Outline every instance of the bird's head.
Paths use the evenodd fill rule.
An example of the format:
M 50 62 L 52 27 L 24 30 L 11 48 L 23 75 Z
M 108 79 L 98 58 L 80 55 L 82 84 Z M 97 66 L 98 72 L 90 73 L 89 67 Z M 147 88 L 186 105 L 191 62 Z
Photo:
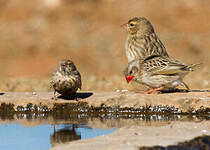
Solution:
M 136 80 L 139 72 L 139 61 L 137 60 L 133 60 L 135 61 L 130 62 L 124 71 L 125 78 L 126 78 L 128 84 L 131 80 Z
M 69 60 L 61 60 L 60 63 L 60 70 L 64 72 L 69 73 L 76 70 L 76 66 L 74 65 L 73 61 Z
M 141 37 L 141 35 L 153 33 L 154 31 L 152 24 L 151 25 L 150 21 L 143 17 L 135 17 L 131 19 L 126 23 L 120 26 L 125 27 L 129 35 L 135 35 L 139 34 Z

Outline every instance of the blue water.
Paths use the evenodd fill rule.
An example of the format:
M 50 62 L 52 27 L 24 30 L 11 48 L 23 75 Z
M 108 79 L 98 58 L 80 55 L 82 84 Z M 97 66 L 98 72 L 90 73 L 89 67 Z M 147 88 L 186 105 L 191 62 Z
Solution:
M 0 125 L 0 150 L 46 150 L 53 146 L 55 144 L 59 143 L 63 143 L 75 140 L 91 138 L 98 136 L 106 135 L 114 132 L 115 129 L 98 129 L 90 128 L 86 126 L 82 125 L 62 124 L 54 126 L 52 125 L 42 125 L 30 127 L 23 126 L 19 124 L 15 123 L 14 124 L 10 124 Z

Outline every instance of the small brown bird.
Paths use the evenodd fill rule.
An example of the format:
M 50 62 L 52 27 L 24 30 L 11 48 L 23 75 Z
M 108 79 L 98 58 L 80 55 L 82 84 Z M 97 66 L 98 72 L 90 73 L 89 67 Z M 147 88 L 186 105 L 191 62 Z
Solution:
M 164 89 L 173 89 L 178 86 L 181 85 L 185 86 L 189 91 L 189 87 L 184 83 L 183 78 L 191 71 L 195 71 L 193 70 L 200 66 L 200 64 L 192 64 L 188 65 L 175 60 L 168 57 L 164 57 L 160 55 L 153 55 L 147 57 L 143 59 L 138 59 L 131 62 L 128 65 L 124 72 L 125 74 L 126 79 L 128 83 L 132 80 L 133 80 L 141 84 L 147 85 L 147 86 L 151 88 L 151 89 L 144 91 L 144 93 L 156 93 Z
M 156 34 L 152 25 L 150 22 L 150 21 L 143 17 L 135 17 L 131 19 L 126 23 L 122 25 L 122 26 L 126 28 L 128 34 L 127 35 L 127 39 L 125 45 L 126 53 L 127 59 L 128 57 L 128 62 L 130 62 L 136 59 L 143 58 L 152 55 L 159 55 L 167 57 L 169 57 L 164 46 Z
M 56 71 L 53 75 L 50 83 L 52 88 L 54 88 L 54 99 L 55 97 L 56 92 L 64 96 L 68 96 L 74 94 L 75 94 L 78 89 L 81 89 L 82 84 L 81 80 L 81 76 L 73 62 L 74 61 L 68 60 L 63 60 L 59 62 L 61 63 L 60 64 Z

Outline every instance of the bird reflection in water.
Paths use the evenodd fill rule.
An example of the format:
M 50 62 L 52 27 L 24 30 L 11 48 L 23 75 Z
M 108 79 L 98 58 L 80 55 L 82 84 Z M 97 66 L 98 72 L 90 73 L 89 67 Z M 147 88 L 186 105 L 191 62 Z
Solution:
M 81 138 L 81 137 L 80 133 L 76 132 L 77 125 L 73 125 L 69 127 L 70 126 L 66 127 L 65 127 L 56 131 L 55 126 L 54 124 L 54 131 L 52 135 L 50 135 L 50 142 L 52 146 L 53 147 L 58 144 L 64 143 L 76 140 L 80 140 Z

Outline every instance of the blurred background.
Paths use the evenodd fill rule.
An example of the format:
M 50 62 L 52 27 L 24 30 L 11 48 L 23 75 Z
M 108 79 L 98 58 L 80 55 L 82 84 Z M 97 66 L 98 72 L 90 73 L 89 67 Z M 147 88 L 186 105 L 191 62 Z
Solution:
M 141 89 L 145 87 L 133 83 L 128 85 L 125 80 L 122 72 L 127 64 L 124 47 L 126 38 L 126 31 L 119 26 L 135 16 L 140 16 L 148 18 L 153 25 L 157 34 L 165 46 L 170 56 L 186 63 L 190 63 L 203 62 L 201 69 L 186 76 L 185 81 L 192 89 L 206 89 L 210 88 L 210 15 L 210 1 L 206 0 L 178 0 L 174 1 L 162 0 L 140 0 L 60 0 L 35 0 L 31 1 L 15 0 L 0 0 L 0 91 L 47 91 L 52 90 L 49 86 L 50 77 L 61 59 L 72 59 L 76 65 L 82 76 L 83 84 L 82 90 L 105 91 L 114 91 L 124 89 L 132 90 L 137 88 Z

